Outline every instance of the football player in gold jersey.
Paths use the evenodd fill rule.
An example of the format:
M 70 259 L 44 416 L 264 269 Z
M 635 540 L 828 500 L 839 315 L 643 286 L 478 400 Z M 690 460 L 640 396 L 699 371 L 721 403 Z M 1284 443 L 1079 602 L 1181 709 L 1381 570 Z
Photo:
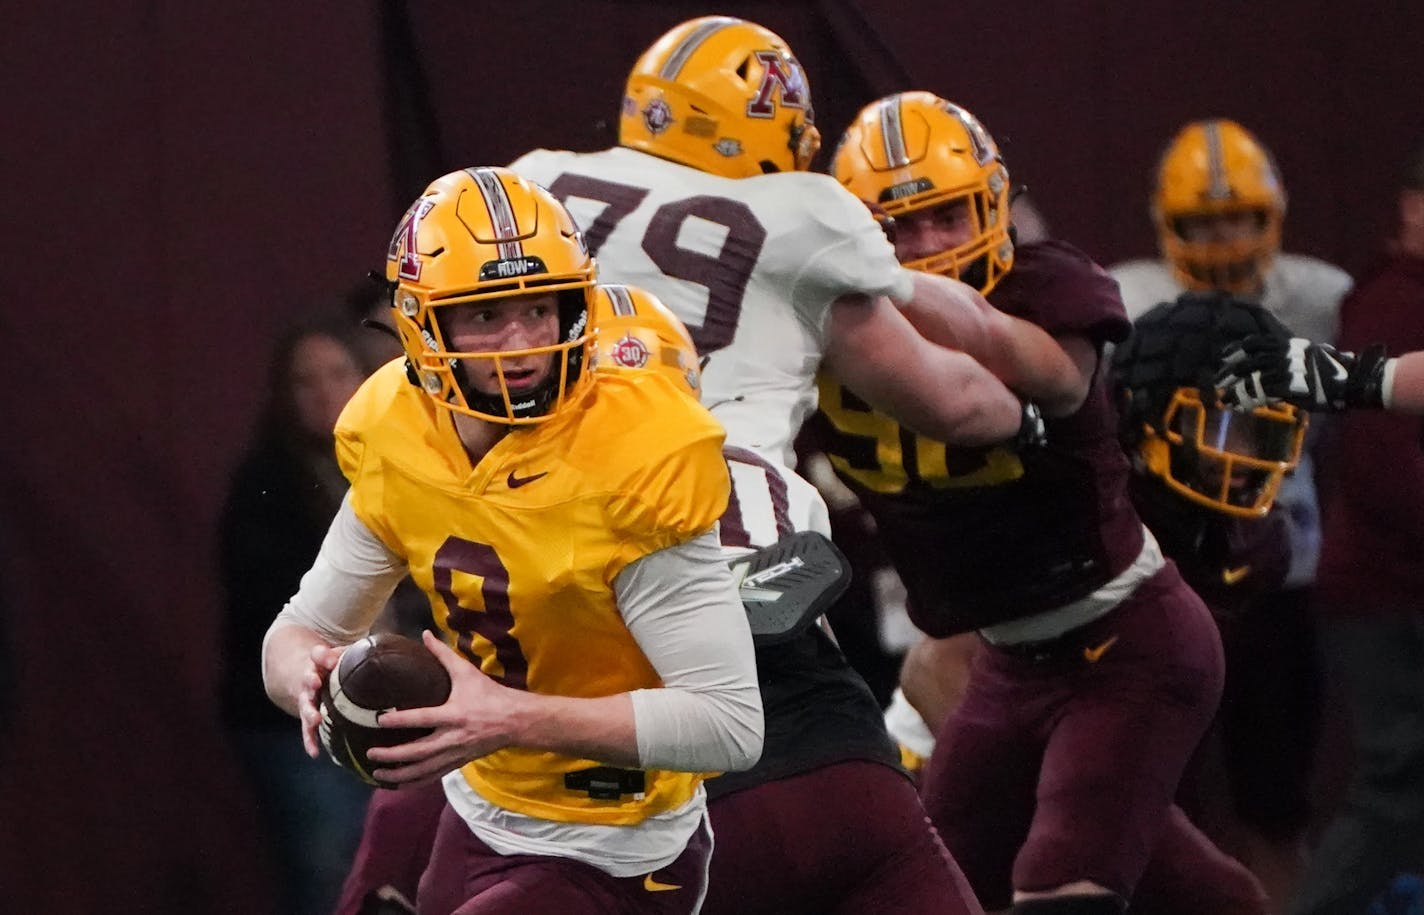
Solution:
M 542 189 L 503 169 L 472 168 L 437 179 L 409 209 L 387 250 L 395 316 L 408 359 L 386 365 L 352 398 L 337 427 L 339 458 L 353 486 L 314 565 L 267 635 L 263 660 L 268 692 L 281 707 L 301 717 L 307 750 L 316 753 L 316 694 L 346 644 L 363 634 L 395 583 L 407 574 L 428 593 L 441 638 L 425 638 L 452 676 L 451 698 L 441 707 L 385 713 L 383 726 L 434 728 L 427 738 L 373 753 L 381 780 L 404 784 L 442 778 L 448 800 L 418 899 L 421 911 L 696 911 L 705 888 L 710 842 L 703 773 L 747 768 L 759 757 L 763 725 L 748 624 L 714 530 L 730 494 L 720 426 L 663 372 L 587 372 L 589 303 L 616 293 L 594 286 L 595 267 L 567 211 Z M 620 354 L 635 359 L 632 338 Z

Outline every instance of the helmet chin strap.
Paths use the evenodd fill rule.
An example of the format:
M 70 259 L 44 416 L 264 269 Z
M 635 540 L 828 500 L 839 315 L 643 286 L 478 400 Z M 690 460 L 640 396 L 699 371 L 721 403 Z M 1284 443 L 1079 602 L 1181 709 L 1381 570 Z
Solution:
M 389 335 L 400 343 L 404 352 L 404 344 L 398 332 L 389 326 L 379 321 L 369 318 L 364 318 L 360 323 L 361 327 Z M 418 388 L 422 387 L 414 366 L 407 356 L 404 360 L 406 376 L 410 384 Z
M 365 318 L 360 321 L 360 326 L 364 328 L 388 334 L 398 342 L 402 342 L 399 334 L 392 328 L 388 325 L 376 320 L 369 318 Z

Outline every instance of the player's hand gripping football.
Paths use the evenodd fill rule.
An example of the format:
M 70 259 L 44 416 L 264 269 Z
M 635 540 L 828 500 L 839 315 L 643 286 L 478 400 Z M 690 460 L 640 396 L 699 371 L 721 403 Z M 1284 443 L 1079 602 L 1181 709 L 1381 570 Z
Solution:
M 432 733 L 419 739 L 389 747 L 374 747 L 367 753 L 371 762 L 383 766 L 372 774 L 382 782 L 402 784 L 432 781 L 472 760 L 508 746 L 511 741 L 510 711 L 522 694 L 498 683 L 427 630 L 423 635 L 424 643 L 449 673 L 451 684 L 450 698 L 441 706 L 383 712 L 378 723 L 384 728 L 432 728 Z
M 1333 412 L 1355 407 L 1379 407 L 1382 403 L 1382 387 L 1386 358 L 1382 347 L 1368 347 L 1360 355 L 1339 351 L 1328 344 L 1312 342 L 1300 337 L 1285 339 L 1269 335 L 1254 335 L 1228 345 L 1221 353 L 1221 363 L 1215 383 L 1224 404 L 1245 410 L 1273 403 L 1284 402 L 1308 411 Z
M 331 673 L 335 668 L 345 647 L 331 647 L 323 645 L 314 645 L 310 652 L 310 661 L 303 675 L 298 700 L 303 745 L 308 755 L 313 758 L 318 758 L 322 752 L 318 731 L 321 719 L 318 703 L 321 691 Z

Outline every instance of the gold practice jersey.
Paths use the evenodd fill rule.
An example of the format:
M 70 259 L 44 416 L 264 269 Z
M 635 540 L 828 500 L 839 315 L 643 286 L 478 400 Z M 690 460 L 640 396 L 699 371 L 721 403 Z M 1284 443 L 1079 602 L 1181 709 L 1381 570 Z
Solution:
M 408 565 L 411 577 L 428 595 L 445 641 L 504 685 L 546 694 L 593 698 L 662 684 L 626 627 L 615 602 L 613 580 L 632 561 L 710 531 L 727 505 L 730 481 L 721 453 L 724 431 L 709 414 L 659 372 L 597 373 L 552 420 L 512 431 L 472 468 L 449 415 L 409 382 L 399 359 L 383 367 L 358 391 L 337 422 L 337 453 L 351 484 L 351 505 L 362 522 Z M 694 795 L 702 775 L 663 771 L 623 773 L 611 797 L 605 779 L 589 778 L 599 763 L 548 752 L 509 747 L 466 764 L 462 775 L 485 800 L 516 813 L 562 822 L 625 826 L 685 804 Z

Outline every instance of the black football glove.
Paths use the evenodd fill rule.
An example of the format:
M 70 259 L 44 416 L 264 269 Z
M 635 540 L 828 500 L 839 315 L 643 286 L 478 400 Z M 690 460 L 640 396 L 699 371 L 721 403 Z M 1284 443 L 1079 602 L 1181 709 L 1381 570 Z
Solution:
M 1013 440 L 1015 450 L 1019 452 L 1027 451 L 1044 447 L 1047 443 L 1047 435 L 1045 422 L 1038 406 L 1030 401 L 1023 401 L 1021 412 L 1021 425 Z
M 1215 383 L 1224 404 L 1244 411 L 1271 403 L 1286 402 L 1306 411 L 1332 412 L 1359 407 L 1381 407 L 1384 370 L 1387 362 L 1383 345 L 1370 346 L 1360 354 L 1339 351 L 1329 344 L 1315 343 L 1300 337 L 1285 339 L 1268 335 L 1254 335 L 1224 347 Z

